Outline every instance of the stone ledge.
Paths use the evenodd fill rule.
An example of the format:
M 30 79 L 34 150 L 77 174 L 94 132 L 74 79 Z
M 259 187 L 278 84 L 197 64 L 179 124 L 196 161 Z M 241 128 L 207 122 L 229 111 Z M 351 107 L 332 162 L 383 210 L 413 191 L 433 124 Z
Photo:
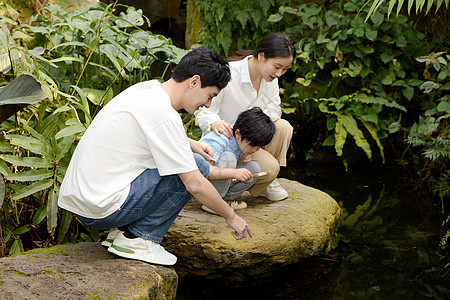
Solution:
M 179 258 L 175 268 L 180 278 L 188 275 L 205 276 L 210 278 L 222 277 L 227 273 L 231 274 L 235 279 L 262 276 L 285 265 L 289 265 L 313 256 L 327 254 L 336 244 L 336 231 L 339 225 L 340 209 L 336 201 L 327 194 L 321 191 L 287 179 L 277 179 L 280 184 L 289 192 L 289 198 L 279 202 L 273 202 L 263 198 L 255 198 L 247 193 L 242 196 L 240 200 L 245 200 L 249 206 L 237 213 L 244 218 L 252 229 L 254 235 L 253 239 L 248 238 L 238 241 L 234 239 L 230 233 L 231 229 L 221 217 L 203 211 L 199 202 L 193 198 L 184 208 L 170 229 L 163 242 L 164 247 Z
M 10 257 L 0 258 L 0 299 L 87 299 L 175 299 L 178 282 L 178 277 L 173 268 L 154 265 L 138 261 L 117 258 L 108 252 L 99 242 L 62 245 L 56 246 L 45 249 L 37 249 Z

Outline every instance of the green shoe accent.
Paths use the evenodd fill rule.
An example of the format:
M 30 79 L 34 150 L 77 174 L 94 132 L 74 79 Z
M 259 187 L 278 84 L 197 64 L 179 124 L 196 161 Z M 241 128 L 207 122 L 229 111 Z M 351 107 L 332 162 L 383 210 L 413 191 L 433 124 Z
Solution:
M 135 252 L 129 249 L 125 248 L 112 244 L 110 247 L 111 247 L 118 251 L 131 254 L 134 254 Z

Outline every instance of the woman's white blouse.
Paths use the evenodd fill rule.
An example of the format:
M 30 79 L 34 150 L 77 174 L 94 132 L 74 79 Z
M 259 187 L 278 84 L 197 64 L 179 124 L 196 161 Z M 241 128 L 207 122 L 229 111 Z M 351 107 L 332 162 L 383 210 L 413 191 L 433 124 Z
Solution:
M 281 115 L 281 110 L 280 106 L 281 100 L 279 94 L 278 78 L 268 82 L 262 79 L 258 94 L 251 82 L 248 65 L 249 56 L 239 61 L 230 62 L 231 76 L 231 80 L 227 86 L 213 99 L 210 108 L 202 107 L 194 113 L 196 119 L 195 124 L 200 127 L 204 135 L 210 131 L 210 126 L 213 122 L 221 120 L 229 123 L 234 124 L 239 114 L 244 111 L 254 107 L 258 106 L 274 121 L 280 119 Z

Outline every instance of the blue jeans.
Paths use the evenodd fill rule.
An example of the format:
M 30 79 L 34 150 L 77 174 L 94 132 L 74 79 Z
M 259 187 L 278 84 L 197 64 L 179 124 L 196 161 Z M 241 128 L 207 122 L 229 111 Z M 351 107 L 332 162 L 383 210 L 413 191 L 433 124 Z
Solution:
M 135 235 L 144 239 L 160 243 L 181 210 L 192 197 L 185 187 L 178 175 L 159 176 L 157 169 L 147 169 L 131 182 L 130 191 L 128 197 L 119 209 L 107 217 L 100 219 L 94 219 L 78 216 L 79 219 L 87 225 L 100 230 L 104 230 L 128 225 L 128 229 Z M 202 175 L 207 178 L 209 173 L 209 164 L 199 155 L 194 153 L 195 160 Z
M 211 180 L 212 185 L 216 188 L 222 198 L 226 197 L 229 200 L 233 200 L 250 188 L 255 184 L 259 177 L 254 177 L 244 182 L 238 181 L 234 182 L 230 179 L 216 180 Z M 261 168 L 257 163 L 252 161 L 248 163 L 240 163 L 236 158 L 235 154 L 229 151 L 224 151 L 219 157 L 215 165 L 216 167 L 223 168 L 234 168 L 232 169 L 244 168 L 248 169 L 252 174 L 255 174 L 261 172 Z

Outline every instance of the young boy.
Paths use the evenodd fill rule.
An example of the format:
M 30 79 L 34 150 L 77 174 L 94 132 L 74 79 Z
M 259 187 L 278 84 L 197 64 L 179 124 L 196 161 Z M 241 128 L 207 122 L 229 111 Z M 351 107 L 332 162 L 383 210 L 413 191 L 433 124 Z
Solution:
M 230 140 L 224 135 L 219 136 L 214 132 L 210 132 L 200 139 L 200 142 L 206 143 L 210 145 L 214 155 L 209 163 L 220 168 L 230 168 L 235 169 L 228 176 L 224 174 L 215 177 L 228 178 L 220 180 L 211 180 L 212 184 L 231 207 L 236 210 L 246 208 L 247 204 L 243 201 L 234 201 L 237 197 L 252 186 L 259 178 L 252 175 L 261 172 L 260 166 L 255 162 L 251 162 L 251 155 L 270 142 L 275 132 L 275 125 L 265 113 L 258 106 L 241 113 L 233 126 L 233 136 Z M 211 213 L 217 213 L 210 209 L 206 206 L 202 204 L 202 209 Z M 233 183 L 232 178 L 239 180 Z M 223 173 L 226 171 L 219 168 L 218 173 L 221 169 Z
M 193 197 L 222 216 L 233 230 L 232 235 L 237 239 L 252 237 L 252 232 L 245 220 L 235 214 L 234 210 L 225 202 L 207 179 L 210 167 L 203 159 L 193 155 L 192 150 L 207 158 L 212 154 L 210 148 L 206 145 L 187 138 L 180 115 L 176 110 L 184 109 L 191 114 L 200 107 L 209 106 L 213 97 L 226 86 L 230 79 L 230 71 L 228 63 L 216 53 L 204 46 L 191 51 L 183 57 L 175 69 L 170 79 L 162 84 L 155 80 L 139 83 L 127 89 L 115 97 L 100 111 L 82 137 L 74 153 L 61 186 L 58 201 L 59 206 L 77 214 L 79 219 L 89 226 L 101 230 L 120 228 L 109 236 L 113 240 L 107 250 L 119 256 L 164 265 L 172 265 L 176 263 L 177 258 L 160 246 L 160 242 L 183 207 Z

